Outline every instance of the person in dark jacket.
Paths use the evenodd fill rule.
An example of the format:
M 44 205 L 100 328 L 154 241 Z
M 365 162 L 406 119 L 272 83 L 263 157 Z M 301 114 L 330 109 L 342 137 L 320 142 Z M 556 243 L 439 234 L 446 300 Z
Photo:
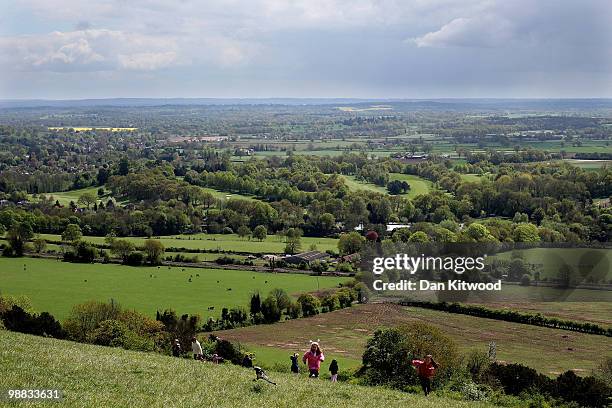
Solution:
M 410 362 L 416 369 L 423 390 L 426 396 L 431 392 L 431 384 L 436 370 L 439 366 L 433 359 L 432 355 L 427 355 L 423 360 L 419 359 L 414 359 Z
M 294 353 L 291 357 L 290 355 L 291 365 L 291 372 L 295 374 L 299 374 L 299 366 L 298 361 L 299 355 L 298 353 Z
M 254 367 L 253 366 L 253 362 L 254 356 L 250 354 L 245 354 L 245 355 L 242 362 L 243 367 L 250 368 Z
M 172 355 L 175 357 L 180 357 L 180 356 L 182 352 L 182 347 L 179 340 L 177 339 L 175 339 L 172 345 Z
M 337 378 L 339 369 L 338 365 L 337 360 L 333 359 L 330 365 L 329 370 L 331 374 L 331 381 L 333 382 L 337 382 Z

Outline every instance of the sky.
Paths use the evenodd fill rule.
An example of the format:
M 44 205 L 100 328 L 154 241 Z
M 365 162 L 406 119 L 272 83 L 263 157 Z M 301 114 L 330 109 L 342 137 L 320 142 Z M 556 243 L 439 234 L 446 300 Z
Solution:
M 128 97 L 210 97 L 233 98 L 300 97 L 393 98 L 445 98 L 480 97 L 521 98 L 612 97 L 612 1 L 606 0 L 153 0 L 0 0 L 0 99 L 70 99 Z

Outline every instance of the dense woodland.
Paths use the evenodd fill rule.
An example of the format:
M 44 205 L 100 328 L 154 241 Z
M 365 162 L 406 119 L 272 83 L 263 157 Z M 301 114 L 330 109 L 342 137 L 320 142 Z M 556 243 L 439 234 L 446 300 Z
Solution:
M 532 140 L 546 141 L 560 139 L 562 146 L 578 146 L 596 139 L 608 144 L 612 131 L 605 116 L 568 114 L 564 116 L 504 116 L 495 112 L 470 120 L 459 112 L 397 108 L 392 114 L 340 112 L 329 106 L 253 106 L 236 108 L 212 107 L 104 108 L 93 112 L 87 109 L 48 108 L 43 117 L 38 110 L 4 109 L 0 115 L 8 124 L 0 126 L 0 229 L 7 231 L 18 223 L 28 223 L 35 233 L 62 233 L 68 224 L 78 224 L 85 235 L 147 236 L 202 232 L 232 232 L 264 226 L 270 234 L 297 227 L 307 236 L 337 236 L 358 226 L 377 231 L 382 239 L 391 238 L 384 225 L 398 222 L 412 227 L 393 232 L 394 239 L 418 240 L 471 242 L 475 240 L 569 242 L 609 241 L 612 231 L 612 210 L 593 201 L 612 197 L 612 168 L 584 169 L 554 159 L 564 154 L 530 146 Z M 432 182 L 434 189 L 409 199 L 400 193 L 410 190 L 410 184 L 390 180 L 393 174 L 415 175 Z M 89 193 L 65 206 L 49 198 L 53 192 L 95 187 L 98 193 Z M 143 126 L 134 131 L 50 129 L 46 126 Z M 348 149 L 335 155 L 316 155 L 317 150 L 326 140 L 344 141 Z M 351 189 L 344 176 L 386 188 L 389 193 Z M 189 135 L 220 135 L 224 138 L 214 141 L 175 137 Z M 306 147 L 316 154 L 300 152 L 290 141 L 311 140 Z M 402 159 L 406 154 L 425 153 L 429 159 L 416 162 Z M 390 147 L 406 152 L 385 157 L 374 153 Z M 248 148 L 255 153 L 236 161 L 236 150 Z M 254 148 L 266 149 L 279 151 L 273 155 L 259 156 Z M 225 200 L 210 191 L 239 195 Z M 463 174 L 486 175 L 475 181 L 464 178 Z M 194 116 L 182 121 L 186 112 Z M 346 141 L 352 137 L 354 149 Z

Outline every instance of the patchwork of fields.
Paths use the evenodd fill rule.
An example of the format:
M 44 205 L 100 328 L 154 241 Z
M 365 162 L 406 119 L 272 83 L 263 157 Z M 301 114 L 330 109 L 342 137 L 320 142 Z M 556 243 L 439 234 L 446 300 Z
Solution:
M 612 356 L 612 339 L 604 336 L 584 334 L 456 314 L 389 304 L 368 304 L 302 319 L 286 321 L 274 325 L 256 326 L 219 332 L 221 337 L 260 347 L 283 349 L 287 352 L 302 348 L 311 339 L 321 339 L 321 343 L 329 358 L 342 357 L 354 361 L 360 360 L 367 339 L 377 328 L 394 326 L 419 321 L 439 327 L 456 341 L 461 350 L 466 351 L 475 349 L 487 352 L 490 342 L 495 341 L 497 348 L 497 360 L 516 362 L 531 366 L 546 374 L 553 375 L 571 369 L 586 376 L 607 355 Z

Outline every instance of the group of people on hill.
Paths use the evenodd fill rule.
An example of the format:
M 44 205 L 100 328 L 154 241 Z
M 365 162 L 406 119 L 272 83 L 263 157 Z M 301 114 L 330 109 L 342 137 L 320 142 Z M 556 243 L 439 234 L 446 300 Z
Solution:
M 432 355 L 427 355 L 422 359 L 411 359 L 411 365 L 415 367 L 422 389 L 426 396 L 431 392 L 432 380 L 436 370 L 439 366 Z M 309 372 L 309 378 L 318 378 L 322 362 L 326 359 L 320 347 L 319 341 L 311 341 L 309 350 L 306 351 L 302 357 L 302 362 L 307 365 Z M 195 360 L 204 360 L 202 348 L 200 343 L 195 336 L 192 339 L 192 351 Z M 337 382 L 339 368 L 337 360 L 333 359 L 329 367 L 332 382 Z M 295 374 L 300 374 L 300 367 L 298 362 L 299 354 L 295 353 L 290 356 L 291 364 L 291 372 Z M 179 340 L 175 339 L 172 345 L 172 353 L 174 357 L 179 357 L 183 351 Z M 246 354 L 243 360 L 242 365 L 249 368 L 253 367 L 253 355 Z M 218 363 L 223 362 L 223 358 L 215 354 L 212 357 L 212 363 Z
M 326 359 L 321 349 L 318 341 L 311 341 L 310 348 L 302 357 L 302 362 L 307 365 L 309 372 L 309 378 L 318 378 L 321 365 L 321 363 Z M 338 373 L 339 369 L 337 360 L 333 359 L 330 365 L 329 369 L 331 376 L 331 382 L 337 382 Z M 299 353 L 295 353 L 290 357 L 291 363 L 291 372 L 295 374 L 299 374 L 300 370 L 298 362 Z

